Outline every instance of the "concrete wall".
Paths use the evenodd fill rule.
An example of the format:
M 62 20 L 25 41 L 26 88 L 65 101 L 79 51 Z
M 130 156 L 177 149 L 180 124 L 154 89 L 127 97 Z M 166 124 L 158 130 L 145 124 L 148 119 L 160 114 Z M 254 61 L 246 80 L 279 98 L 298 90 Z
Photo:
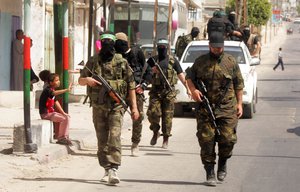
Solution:
M 31 37 L 33 41 L 33 45 L 31 48 L 31 64 L 33 69 L 37 75 L 40 71 L 44 69 L 44 59 L 45 51 L 44 47 L 45 47 L 44 43 L 45 31 L 45 1 L 43 0 L 42 1 L 38 0 L 31 0 L 31 22 L 30 37 Z M 42 89 L 43 84 L 44 83 L 40 81 L 39 83 L 35 84 L 34 85 L 34 89 Z
M 3 12 L 10 13 L 12 15 L 22 16 L 23 6 L 22 8 L 23 3 L 22 2 L 24 1 L 18 0 L 0 0 L 0 11 Z
M 73 68 L 70 69 L 75 71 L 81 68 L 81 67 L 76 64 L 79 64 L 83 59 L 85 63 L 86 63 L 88 59 L 88 32 L 89 10 L 85 3 L 85 2 L 89 2 L 86 0 L 77 0 L 75 4 L 73 5 L 75 6 L 74 13 L 74 26 L 70 26 L 69 29 L 70 31 L 70 27 L 73 31 L 74 39 L 74 61 Z M 78 85 L 78 81 L 79 73 L 77 72 L 70 74 L 71 78 L 72 83 L 73 81 L 74 87 L 72 91 L 72 94 L 77 95 L 82 95 L 86 94 L 86 87 L 80 86 Z M 101 18 L 103 11 L 102 7 L 100 7 L 100 4 L 96 4 L 97 9 L 98 8 L 96 12 L 94 12 L 96 23 L 92 26 L 94 26 L 94 30 L 96 30 L 96 24 L 99 28 Z M 93 50 L 94 45 L 92 41 L 92 56 L 94 53 L 94 48 Z
M 32 67 L 37 74 L 44 68 L 43 64 L 44 52 L 44 30 L 45 0 L 31 0 L 31 16 L 30 29 L 28 34 L 33 40 L 33 46 L 31 49 L 31 63 Z M 4 19 L 6 20 L 1 23 L 1 38 L 0 46 L 1 68 L 3 69 L 7 69 L 6 71 L 2 71 L 0 78 L 0 87 L 4 90 L 10 90 L 9 86 L 10 84 L 10 69 L 11 61 L 10 57 L 11 44 L 11 40 L 15 38 L 15 34 L 10 34 L 12 26 L 12 18 L 10 24 L 8 19 Z M 19 0 L 0 0 L 0 9 L 1 15 L 5 15 L 6 17 L 19 16 L 20 18 L 21 27 L 24 31 L 24 8 L 23 1 Z M 42 83 L 40 83 L 39 87 L 42 88 Z M 52 1 L 46 0 L 50 3 Z
M 54 72 L 53 67 L 45 66 L 45 36 L 47 28 L 45 23 L 46 17 L 45 18 L 46 13 L 49 13 L 49 7 L 53 7 L 53 0 L 31 0 L 31 21 L 29 35 L 33 40 L 33 45 L 31 49 L 31 64 L 33 69 L 37 75 L 46 68 Z M 88 12 L 89 12 L 88 5 L 88 0 L 76 0 L 73 4 L 75 8 L 74 15 L 74 25 L 69 27 L 69 34 L 72 32 L 74 44 L 74 59 L 72 63 L 69 63 L 70 69 L 72 71 L 79 69 L 78 65 L 83 59 L 86 63 L 88 59 L 88 21 L 89 17 Z M 21 18 L 21 27 L 24 31 L 24 0 L 0 0 L 0 13 L 7 13 L 9 16 L 16 15 Z M 10 83 L 10 76 L 5 76 L 10 70 L 10 52 L 6 52 L 11 49 L 10 44 L 7 48 L 7 42 L 1 41 L 4 39 L 9 39 L 7 35 L 2 38 L 1 35 L 6 34 L 1 31 L 0 38 L 0 59 L 2 64 L 3 56 L 5 56 L 6 65 L 0 67 L 8 70 L 4 71 L 0 74 L 0 86 L 4 81 L 6 89 L 2 90 L 9 90 L 8 86 Z M 74 83 L 75 87 L 72 92 L 74 94 L 85 94 L 86 87 L 77 86 L 77 80 L 79 76 L 79 73 L 70 73 L 70 81 Z M 97 9 L 95 13 L 96 24 L 99 28 L 101 18 L 103 11 L 99 3 L 101 1 L 95 1 Z M 44 83 L 40 81 L 34 85 L 34 90 L 41 90 Z M 55 66 L 54 61 L 51 65 L 51 66 Z M 50 10 L 51 14 L 53 14 L 53 10 Z M 3 25 L 0 26 L 3 30 Z M 92 55 L 94 51 L 92 50 Z

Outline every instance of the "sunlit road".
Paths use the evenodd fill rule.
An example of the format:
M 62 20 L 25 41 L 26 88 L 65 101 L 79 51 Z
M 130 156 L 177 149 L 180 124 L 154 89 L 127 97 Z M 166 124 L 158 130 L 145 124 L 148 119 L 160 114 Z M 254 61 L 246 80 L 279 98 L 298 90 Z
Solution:
M 28 191 L 59 192 L 66 191 L 79 192 L 83 191 L 94 192 L 98 191 L 147 192 L 161 191 L 166 192 L 197 192 L 201 191 L 210 192 L 295 192 L 300 190 L 300 116 L 299 112 L 300 106 L 300 63 L 299 59 L 300 47 L 299 33 L 294 33 L 282 41 L 264 49 L 261 65 L 257 67 L 259 80 L 258 85 L 258 97 L 257 112 L 253 119 L 240 119 L 238 129 L 238 142 L 234 150 L 234 154 L 228 164 L 228 175 L 224 183 L 218 183 L 216 187 L 208 187 L 204 185 L 205 173 L 200 159 L 198 142 L 195 135 L 196 129 L 195 118 L 175 118 L 169 148 L 165 150 L 161 148 L 162 138 L 159 139 L 157 146 L 153 147 L 149 145 L 151 134 L 148 128 L 149 124 L 146 119 L 145 121 L 139 157 L 130 157 L 130 131 L 124 129 L 123 140 L 123 158 L 119 173 L 121 184 L 115 187 L 107 186 L 98 182 L 104 172 L 98 165 L 95 148 L 77 152 L 66 159 L 53 162 L 48 165 L 35 167 L 13 181 L 9 191 Z M 279 68 L 275 71 L 271 68 L 277 63 L 277 54 L 279 46 L 283 47 L 285 72 Z

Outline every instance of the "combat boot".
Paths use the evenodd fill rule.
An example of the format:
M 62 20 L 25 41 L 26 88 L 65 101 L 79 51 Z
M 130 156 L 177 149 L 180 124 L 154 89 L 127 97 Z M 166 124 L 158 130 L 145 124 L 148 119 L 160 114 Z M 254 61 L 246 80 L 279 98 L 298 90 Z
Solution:
M 167 149 L 168 147 L 168 139 L 169 137 L 168 136 L 164 136 L 163 139 L 163 141 L 162 148 Z
M 206 171 L 206 185 L 209 186 L 216 186 L 216 182 L 217 183 L 215 174 L 214 169 L 214 164 L 208 164 L 204 165 L 204 167 Z
M 219 181 L 223 181 L 225 178 L 227 174 L 227 170 L 226 165 L 227 159 L 219 159 L 218 164 L 217 177 Z
M 137 157 L 138 156 L 139 148 L 137 143 L 132 143 L 131 150 L 131 155 L 135 157 Z
M 157 141 L 157 140 L 160 135 L 158 131 L 153 131 L 153 136 L 150 142 L 151 145 L 156 145 Z

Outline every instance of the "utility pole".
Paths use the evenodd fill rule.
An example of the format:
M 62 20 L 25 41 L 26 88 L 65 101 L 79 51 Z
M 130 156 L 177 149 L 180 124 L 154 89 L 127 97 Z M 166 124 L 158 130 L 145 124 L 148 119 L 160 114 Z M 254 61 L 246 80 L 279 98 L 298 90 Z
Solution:
M 158 6 L 158 0 L 155 0 L 154 11 L 154 20 L 153 24 L 154 22 L 153 31 L 153 48 L 152 55 L 155 55 L 156 54 L 156 50 L 157 34 L 157 22 Z
M 114 27 L 114 21 L 115 23 L 114 18 L 115 8 L 115 4 L 114 0 L 111 0 L 110 5 L 110 10 L 111 14 L 109 15 L 111 15 L 110 19 L 109 28 L 110 31 L 115 32 Z
M 92 0 L 90 0 L 89 7 L 89 22 L 88 37 L 88 60 L 91 56 L 91 52 L 92 40 L 93 24 L 93 7 L 94 1 Z
M 244 26 L 247 25 L 248 21 L 247 23 L 247 11 L 248 9 L 247 4 L 247 0 L 243 0 L 243 22 Z
M 128 45 L 131 45 L 131 13 L 130 15 L 131 11 L 131 0 L 128 0 Z
M 107 25 L 106 18 L 106 6 L 107 4 L 106 0 L 103 0 L 103 18 L 104 20 L 103 31 L 106 31 L 106 23 Z
M 63 28 L 62 32 L 63 38 L 62 42 L 63 49 L 62 53 L 63 69 L 63 88 L 66 89 L 68 88 L 69 84 L 69 72 L 68 74 L 69 66 L 69 46 L 68 27 L 69 27 L 68 22 L 69 15 L 68 6 L 68 1 L 64 1 L 62 5 L 63 11 Z M 67 92 L 63 94 L 63 108 L 66 113 L 68 113 L 69 94 L 68 92 Z
M 241 0 L 235 0 L 236 4 L 235 11 L 237 15 L 237 19 L 236 17 L 237 20 L 237 23 L 239 27 L 240 27 L 242 15 L 241 2 Z
M 169 0 L 169 6 L 168 21 L 168 40 L 169 44 L 168 48 L 169 46 L 168 50 L 169 54 L 171 53 L 171 43 L 172 27 L 172 0 Z
M 32 153 L 37 151 L 37 144 L 32 143 L 31 125 L 30 106 L 30 49 L 31 45 L 30 34 L 31 12 L 31 1 L 29 0 L 25 0 L 24 3 L 24 56 L 24 79 L 23 77 L 24 93 L 23 99 L 24 105 L 24 128 L 25 134 L 26 144 L 24 144 L 24 152 L 27 153 Z

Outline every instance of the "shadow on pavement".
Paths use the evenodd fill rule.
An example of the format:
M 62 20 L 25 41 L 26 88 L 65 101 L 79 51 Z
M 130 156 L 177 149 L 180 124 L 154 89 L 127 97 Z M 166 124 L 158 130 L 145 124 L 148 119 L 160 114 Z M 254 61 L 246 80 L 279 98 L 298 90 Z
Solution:
M 288 129 L 287 130 L 288 133 L 293 133 L 298 136 L 300 136 L 300 127 L 297 127 Z
M 82 179 L 66 178 L 60 178 L 52 177 L 54 178 L 48 177 L 42 178 L 38 177 L 40 178 L 13 178 L 16 179 L 26 181 L 54 181 L 71 182 L 77 182 L 91 184 L 100 184 L 102 183 L 98 181 L 100 180 L 88 180 Z
M 147 180 L 131 179 L 122 179 L 121 181 L 127 182 L 144 183 L 160 184 L 167 185 L 205 185 L 205 183 L 190 182 L 184 181 L 163 181 L 159 180 L 161 181 L 155 180 Z
M 276 155 L 253 155 L 249 154 L 251 155 L 247 154 L 249 155 L 240 154 L 236 154 L 232 156 L 241 157 L 252 157 L 267 158 L 279 158 L 294 159 L 300 159 L 300 156 L 292 156 Z
M 10 148 L 4 149 L 0 151 L 1 154 L 8 155 L 13 153 L 13 148 L 12 147 Z

